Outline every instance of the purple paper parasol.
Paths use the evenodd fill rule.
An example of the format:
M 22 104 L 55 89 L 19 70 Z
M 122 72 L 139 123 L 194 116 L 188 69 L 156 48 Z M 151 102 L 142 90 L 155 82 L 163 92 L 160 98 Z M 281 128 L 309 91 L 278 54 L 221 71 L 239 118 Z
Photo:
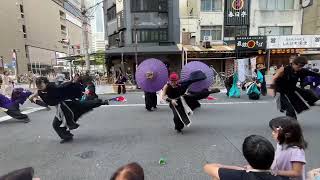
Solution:
M 181 81 L 189 79 L 191 73 L 196 71 L 200 70 L 205 74 L 207 78 L 204 80 L 197 82 L 194 83 L 190 86 L 189 90 L 193 92 L 199 92 L 205 89 L 208 89 L 213 83 L 214 78 L 214 74 L 212 69 L 210 69 L 210 67 L 203 63 L 198 61 L 193 61 L 188 63 L 182 68 L 181 75 Z
M 157 59 L 152 58 L 150 59 L 144 60 L 138 67 L 136 73 L 136 79 L 138 86 L 142 88 L 144 91 L 149 92 L 156 92 L 163 88 L 163 86 L 167 83 L 168 79 L 168 71 L 164 63 L 161 61 Z

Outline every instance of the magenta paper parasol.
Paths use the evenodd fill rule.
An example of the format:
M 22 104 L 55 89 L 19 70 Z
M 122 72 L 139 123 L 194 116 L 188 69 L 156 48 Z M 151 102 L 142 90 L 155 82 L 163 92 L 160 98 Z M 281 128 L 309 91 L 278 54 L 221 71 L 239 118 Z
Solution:
M 156 92 L 162 89 L 165 84 L 167 83 L 168 79 L 168 71 L 164 63 L 158 59 L 150 58 L 151 59 L 144 60 L 138 67 L 136 73 L 136 79 L 138 86 L 142 89 L 147 92 Z
M 199 92 L 205 89 L 207 89 L 213 84 L 214 80 L 214 74 L 212 69 L 210 69 L 210 67 L 203 63 L 198 61 L 193 61 L 188 63 L 182 68 L 181 75 L 181 80 L 183 81 L 189 79 L 191 73 L 199 70 L 203 72 L 206 76 L 207 78 L 201 81 L 193 83 L 190 87 L 189 90 L 193 92 Z

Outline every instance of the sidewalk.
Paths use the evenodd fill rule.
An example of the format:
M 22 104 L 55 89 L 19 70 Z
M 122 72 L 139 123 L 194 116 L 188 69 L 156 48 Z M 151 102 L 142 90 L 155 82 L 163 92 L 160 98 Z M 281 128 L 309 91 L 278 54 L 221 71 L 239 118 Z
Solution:
M 114 88 L 112 84 L 104 84 L 102 85 L 97 85 L 96 88 L 96 92 L 98 95 L 107 94 L 116 94 L 117 92 L 117 87 Z M 142 90 L 141 89 L 137 89 L 135 85 L 126 85 L 126 88 L 127 92 L 142 92 Z M 16 84 L 15 87 L 20 87 L 25 89 L 29 89 L 29 85 L 27 84 Z M 224 87 L 216 87 L 214 88 L 218 88 L 223 91 L 226 88 Z M 32 92 L 36 91 L 34 90 L 36 89 L 31 89 Z
M 105 85 L 105 84 L 103 85 L 97 85 L 96 88 L 96 92 L 98 95 L 101 94 L 108 94 L 117 93 L 114 89 L 112 85 L 110 84 Z M 137 91 L 136 87 L 134 86 L 127 85 L 126 88 L 128 92 Z M 27 84 L 16 84 L 15 87 L 20 87 L 25 89 L 29 89 L 29 85 Z M 31 91 L 35 91 L 35 89 L 31 89 Z M 117 90 L 116 88 L 115 90 Z

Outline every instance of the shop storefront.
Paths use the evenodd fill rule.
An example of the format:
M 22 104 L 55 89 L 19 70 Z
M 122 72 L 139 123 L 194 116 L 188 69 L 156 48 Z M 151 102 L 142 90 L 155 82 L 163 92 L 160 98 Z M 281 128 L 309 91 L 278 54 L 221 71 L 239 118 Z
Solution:
M 320 35 L 292 35 L 288 36 L 268 36 L 267 39 L 267 58 L 265 62 L 268 64 L 268 67 L 288 65 L 292 59 L 296 56 L 304 55 L 305 54 L 312 49 L 315 50 L 320 49 Z
M 234 46 L 226 46 L 222 45 L 218 46 L 213 46 L 209 48 L 206 48 L 201 46 L 187 45 L 183 45 L 182 49 L 183 57 L 182 62 L 183 60 L 183 64 L 185 64 L 191 61 L 201 61 L 205 63 L 209 66 L 214 68 L 216 72 L 223 72 L 228 74 L 228 70 L 233 63 L 235 58 L 235 55 Z

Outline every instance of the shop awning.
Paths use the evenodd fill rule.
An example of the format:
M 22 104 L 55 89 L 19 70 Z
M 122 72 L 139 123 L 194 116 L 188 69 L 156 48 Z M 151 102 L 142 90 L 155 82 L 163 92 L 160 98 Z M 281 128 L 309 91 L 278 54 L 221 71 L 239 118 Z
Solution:
M 211 48 L 206 48 L 202 46 L 198 45 L 184 45 L 182 46 L 185 51 L 192 52 L 215 52 L 219 53 L 228 52 L 226 53 L 234 52 L 235 50 L 235 46 L 233 45 L 234 46 L 220 45 L 212 45 Z
M 172 45 L 168 46 L 146 46 L 140 47 L 142 46 L 137 47 L 137 53 L 142 54 L 140 53 L 155 54 L 160 54 L 164 53 L 168 54 L 177 54 L 181 53 L 181 49 L 176 45 Z M 128 47 L 124 47 L 111 49 L 107 49 L 106 52 L 108 54 L 122 54 L 122 53 L 126 55 L 131 54 L 131 55 L 135 54 L 136 50 L 136 47 L 132 46 Z

